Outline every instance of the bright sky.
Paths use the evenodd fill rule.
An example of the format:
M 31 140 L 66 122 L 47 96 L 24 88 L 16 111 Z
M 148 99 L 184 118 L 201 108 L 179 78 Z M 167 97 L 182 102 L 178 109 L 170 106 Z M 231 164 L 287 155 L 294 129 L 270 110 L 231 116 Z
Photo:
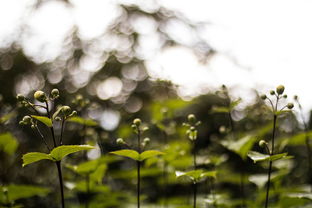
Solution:
M 137 30 L 144 35 L 142 42 L 146 50 L 155 52 L 145 56 L 150 75 L 154 78 L 166 78 L 179 85 L 179 94 L 184 97 L 194 96 L 225 84 L 236 89 L 232 91 L 237 96 L 245 96 L 251 89 L 255 88 L 264 93 L 280 84 L 285 84 L 287 94 L 291 97 L 295 94 L 299 95 L 305 109 L 312 108 L 311 84 L 312 54 L 312 0 L 263 0 L 259 1 L 245 0 L 191 0 L 159 0 L 158 2 L 166 7 L 181 12 L 191 20 L 211 23 L 200 32 L 201 38 L 205 40 L 219 52 L 207 65 L 201 65 L 191 50 L 183 47 L 170 48 L 157 53 L 157 38 L 151 34 L 155 29 L 151 20 L 146 19 L 144 31 L 139 26 Z M 27 36 L 21 38 L 21 44 L 28 55 L 36 58 L 39 62 L 44 59 L 53 60 L 62 50 L 60 44 L 63 40 L 63 36 L 69 32 L 72 25 L 77 24 L 82 39 L 91 39 L 101 34 L 105 29 L 111 19 L 119 15 L 120 11 L 112 1 L 94 0 L 92 2 L 84 0 L 70 0 L 75 7 L 69 8 L 59 1 L 53 1 L 46 3 L 36 14 L 25 8 L 34 1 L 2 0 L 0 4 L 0 47 L 5 47 L 8 43 L 2 41 L 5 37 L 18 38 L 14 36 L 19 25 L 18 20 L 27 21 L 29 27 L 24 30 L 35 34 L 32 39 Z M 193 34 L 180 27 L 175 25 L 171 31 L 176 36 L 184 41 L 191 41 Z M 146 10 L 156 9 L 145 0 L 119 0 L 123 2 L 140 2 Z

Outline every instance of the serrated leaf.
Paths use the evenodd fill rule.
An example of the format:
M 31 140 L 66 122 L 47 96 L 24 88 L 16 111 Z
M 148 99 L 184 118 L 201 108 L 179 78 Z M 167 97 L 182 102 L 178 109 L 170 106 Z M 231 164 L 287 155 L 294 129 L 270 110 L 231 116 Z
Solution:
M 81 117 L 77 116 L 73 116 L 75 117 L 69 117 L 71 118 L 67 119 L 67 121 L 77 123 L 82 125 L 91 126 L 96 126 L 98 125 L 96 121 L 89 119 L 85 119 Z
M 253 151 L 249 151 L 247 155 L 248 155 L 248 157 L 254 161 L 254 163 L 262 161 L 273 161 L 281 159 L 288 159 L 293 158 L 288 156 L 287 157 L 287 153 L 276 154 L 271 156 L 266 154 L 264 154 L 257 152 Z
M 94 147 L 89 145 L 64 145 L 57 147 L 53 149 L 50 153 L 50 156 L 56 161 L 60 161 L 65 157 L 70 154 L 84 150 L 87 150 L 94 149 Z
M 25 166 L 30 164 L 36 162 L 43 160 L 49 160 L 54 161 L 54 160 L 49 154 L 37 152 L 32 152 L 24 154 L 22 158 L 23 162 L 23 165 L 21 166 L 25 167 Z
M 139 160 L 142 161 L 146 159 L 160 155 L 162 155 L 165 153 L 155 150 L 149 150 L 142 152 L 139 157 Z
M 2 150 L 7 153 L 7 154 L 12 155 L 14 154 L 18 146 L 18 144 L 17 139 L 9 132 L 4 133 L 0 134 L 0 150 Z
M 31 117 L 41 122 L 47 126 L 50 127 L 52 127 L 52 123 L 51 119 L 47 118 L 49 117 L 41 116 L 31 115 Z
M 134 150 L 126 149 L 122 150 L 121 150 L 110 152 L 110 153 L 121 156 L 127 157 L 132 159 L 138 161 L 140 160 L 139 156 L 140 156 L 138 152 Z

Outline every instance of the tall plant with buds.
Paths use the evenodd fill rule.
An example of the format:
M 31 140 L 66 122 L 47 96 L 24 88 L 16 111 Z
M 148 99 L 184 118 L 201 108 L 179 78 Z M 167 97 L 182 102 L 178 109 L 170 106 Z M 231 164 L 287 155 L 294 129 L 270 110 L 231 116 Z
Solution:
M 288 95 L 284 94 L 285 87 L 282 85 L 278 85 L 280 86 L 277 86 L 275 91 L 273 90 L 270 91 L 270 95 L 273 96 L 274 100 L 270 98 L 266 95 L 264 94 L 260 96 L 262 100 L 266 101 L 266 99 L 269 103 L 271 107 L 273 119 L 272 137 L 271 140 L 271 147 L 270 149 L 268 141 L 262 140 L 259 142 L 259 146 L 265 148 L 267 155 L 252 151 L 248 153 L 248 155 L 254 162 L 263 161 L 269 161 L 268 176 L 266 190 L 265 208 L 269 207 L 268 206 L 269 198 L 269 194 L 271 182 L 271 178 L 272 168 L 273 161 L 284 158 L 287 158 L 287 153 L 275 154 L 275 141 L 277 125 L 277 120 L 278 116 L 285 112 L 287 112 L 293 108 L 295 104 L 291 103 L 288 103 L 282 107 L 280 109 L 279 107 L 279 103 L 282 99 L 286 99 Z
M 53 89 L 48 96 L 44 91 L 36 91 L 34 94 L 34 100 L 41 104 L 34 104 L 31 100 L 20 94 L 17 95 L 17 99 L 24 107 L 29 108 L 32 113 L 33 114 L 24 116 L 22 120 L 19 123 L 22 125 L 30 125 L 33 130 L 38 132 L 39 136 L 49 152 L 50 153 L 34 152 L 28 153 L 23 155 L 23 167 L 32 163 L 42 160 L 48 160 L 52 161 L 56 164 L 60 186 L 60 191 L 62 208 L 66 207 L 65 206 L 64 191 L 62 171 L 61 162 L 64 157 L 68 155 L 79 151 L 92 149 L 94 147 L 87 145 L 63 145 L 63 134 L 66 120 L 72 117 L 77 115 L 77 112 L 72 110 L 69 106 L 59 106 L 57 110 L 53 111 L 51 103 L 54 103 L 59 96 L 59 89 Z M 42 134 L 40 129 L 38 126 L 38 122 L 40 122 L 50 129 L 51 134 L 51 138 L 53 145 L 48 144 L 51 143 L 48 138 Z M 54 127 L 54 122 L 61 122 L 61 130 L 59 138 L 57 140 L 56 133 Z M 45 113 L 41 116 L 40 109 L 43 109 Z
M 205 171 L 201 169 L 197 169 L 197 163 L 196 159 L 197 155 L 195 147 L 195 143 L 197 139 L 198 135 L 198 131 L 197 128 L 201 123 L 202 122 L 198 121 L 194 114 L 189 114 L 187 117 L 187 122 L 182 125 L 187 127 L 186 134 L 188 138 L 191 142 L 193 146 L 193 170 L 187 172 L 177 171 L 176 170 L 176 175 L 178 178 L 185 177 L 193 182 L 193 208 L 196 208 L 197 204 L 197 185 L 201 180 L 206 178 L 209 177 L 216 177 L 216 171 Z
M 131 126 L 133 131 L 136 135 L 137 139 L 137 143 L 136 150 L 132 149 L 122 138 L 118 138 L 115 142 L 119 145 L 124 146 L 128 149 L 126 149 L 110 152 L 113 154 L 130 158 L 138 163 L 137 164 L 137 207 L 140 208 L 140 195 L 141 179 L 140 172 L 142 162 L 147 159 L 153 157 L 160 155 L 163 155 L 164 153 L 157 150 L 148 150 L 144 151 L 145 147 L 147 146 L 150 141 L 150 139 L 148 138 L 144 138 L 142 143 L 141 138 L 144 132 L 148 130 L 148 127 L 144 126 L 143 128 L 141 119 L 137 118 L 135 119 L 134 119 Z

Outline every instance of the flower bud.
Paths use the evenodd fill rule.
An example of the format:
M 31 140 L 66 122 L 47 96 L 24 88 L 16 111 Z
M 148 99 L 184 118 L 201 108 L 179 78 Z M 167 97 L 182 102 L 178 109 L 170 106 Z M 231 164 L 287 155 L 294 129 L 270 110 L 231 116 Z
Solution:
M 283 98 L 285 98 L 286 100 L 287 97 L 286 93 L 285 95 L 284 93 Z
M 57 118 L 56 116 L 54 120 L 57 121 L 61 121 L 61 119 L 58 115 Z
M 26 125 L 24 121 L 19 121 L 19 125 Z
M 69 116 L 71 112 L 71 108 L 68 106 L 62 106 L 62 110 L 61 108 L 62 113 L 66 116 Z
M 294 100 L 298 101 L 296 100 L 298 100 L 298 96 L 296 94 L 294 97 Z
M 118 138 L 116 141 L 116 142 L 118 145 L 122 145 L 126 143 L 125 142 L 122 138 Z
M 25 124 L 30 124 L 32 118 L 29 116 L 24 116 L 22 120 Z
M 264 146 L 268 143 L 264 140 L 260 140 L 259 143 L 260 148 L 261 147 L 266 147 Z
M 42 91 L 36 91 L 34 94 L 34 98 L 40 102 L 44 102 L 48 99 L 47 98 L 44 92 Z
M 24 101 L 25 99 L 25 98 L 22 94 L 18 94 L 16 97 L 18 101 Z
M 277 94 L 279 95 L 283 94 L 283 93 L 285 89 L 286 88 L 282 85 L 279 85 L 276 89 Z
M 143 143 L 147 144 L 151 141 L 150 140 L 149 138 L 144 138 Z
M 292 103 L 288 103 L 287 106 L 288 109 L 292 109 L 294 106 L 294 104 Z
M 141 119 L 137 118 L 133 120 L 133 125 L 134 123 L 137 127 L 141 125 Z
M 77 111 L 72 111 L 72 114 L 71 112 L 70 117 L 77 116 Z
M 275 95 L 275 91 L 274 90 L 270 90 L 270 94 L 273 95 Z
M 264 100 L 268 97 L 264 94 L 263 94 L 259 97 L 263 100 Z
M 196 129 L 193 125 L 190 129 L 190 131 L 195 131 Z
M 57 89 L 53 89 L 51 92 L 51 94 L 53 97 L 54 98 L 60 97 L 59 96 L 59 90 Z
M 31 126 L 32 129 L 35 129 L 36 127 L 33 123 Z
M 196 120 L 196 118 L 194 114 L 189 114 L 188 116 L 188 120 L 190 123 L 194 123 Z

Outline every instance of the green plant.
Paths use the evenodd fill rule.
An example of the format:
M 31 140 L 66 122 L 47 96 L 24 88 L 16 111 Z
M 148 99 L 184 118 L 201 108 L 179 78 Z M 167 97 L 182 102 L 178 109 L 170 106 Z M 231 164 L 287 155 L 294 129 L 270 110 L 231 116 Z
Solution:
M 137 207 L 140 208 L 140 194 L 141 178 L 140 174 L 141 164 L 144 160 L 160 155 L 163 155 L 164 153 L 157 150 L 148 150 L 144 151 L 144 149 L 150 141 L 150 139 L 149 138 L 145 138 L 141 144 L 141 137 L 143 133 L 147 130 L 148 130 L 148 127 L 142 127 L 142 123 L 140 119 L 136 118 L 133 122 L 131 126 L 133 130 L 133 131 L 137 136 L 137 150 L 127 149 L 120 150 L 111 152 L 113 154 L 130 158 L 136 161 L 137 163 Z M 115 141 L 120 145 L 124 145 L 128 147 L 129 147 L 127 143 L 121 138 L 119 138 Z
M 279 101 L 282 99 L 286 99 L 288 95 L 284 94 L 283 95 L 285 88 L 283 85 L 279 85 L 274 92 L 274 90 L 270 90 L 270 95 L 274 97 L 275 97 L 275 102 L 264 94 L 260 96 L 262 100 L 268 100 L 271 106 L 272 113 L 273 117 L 273 125 L 271 143 L 271 148 L 269 148 L 269 143 L 263 140 L 259 141 L 259 146 L 265 148 L 267 154 L 263 154 L 256 152 L 252 152 L 254 151 L 249 152 L 248 155 L 254 162 L 263 161 L 269 161 L 269 169 L 268 167 L 266 194 L 265 203 L 264 207 L 266 208 L 268 207 L 269 199 L 269 194 L 270 190 L 271 180 L 272 167 L 273 161 L 278 160 L 283 158 L 286 159 L 291 158 L 286 154 L 288 153 L 275 154 L 275 141 L 277 126 L 277 117 L 283 113 L 287 112 L 294 107 L 293 103 L 289 103 L 285 105 L 281 108 L 279 110 Z M 289 110 L 285 110 L 283 109 L 288 108 Z
M 17 95 L 17 99 L 22 105 L 31 109 L 31 110 L 38 115 L 30 115 L 24 116 L 20 123 L 22 125 L 30 125 L 32 129 L 38 132 L 42 141 L 46 147 L 49 153 L 34 152 L 27 153 L 23 155 L 23 167 L 32 163 L 42 160 L 48 160 L 52 161 L 56 164 L 58 175 L 60 187 L 61 202 L 62 208 L 66 207 L 65 206 L 64 188 L 61 164 L 62 159 L 68 155 L 79 151 L 92 149 L 94 147 L 87 145 L 63 145 L 63 134 L 66 120 L 74 116 L 76 116 L 77 112 L 71 110 L 70 106 L 59 106 L 52 115 L 53 110 L 50 103 L 54 102 L 59 96 L 59 90 L 53 89 L 48 97 L 43 91 L 36 91 L 33 98 L 41 104 L 37 104 L 33 103 L 28 99 L 22 95 Z M 48 139 L 42 134 L 38 125 L 38 121 L 40 122 L 50 129 L 53 143 L 53 149 L 48 143 Z M 61 122 L 61 130 L 59 140 L 57 141 L 54 125 L 55 122 Z M 39 113 L 42 108 L 48 116 L 43 116 Z

